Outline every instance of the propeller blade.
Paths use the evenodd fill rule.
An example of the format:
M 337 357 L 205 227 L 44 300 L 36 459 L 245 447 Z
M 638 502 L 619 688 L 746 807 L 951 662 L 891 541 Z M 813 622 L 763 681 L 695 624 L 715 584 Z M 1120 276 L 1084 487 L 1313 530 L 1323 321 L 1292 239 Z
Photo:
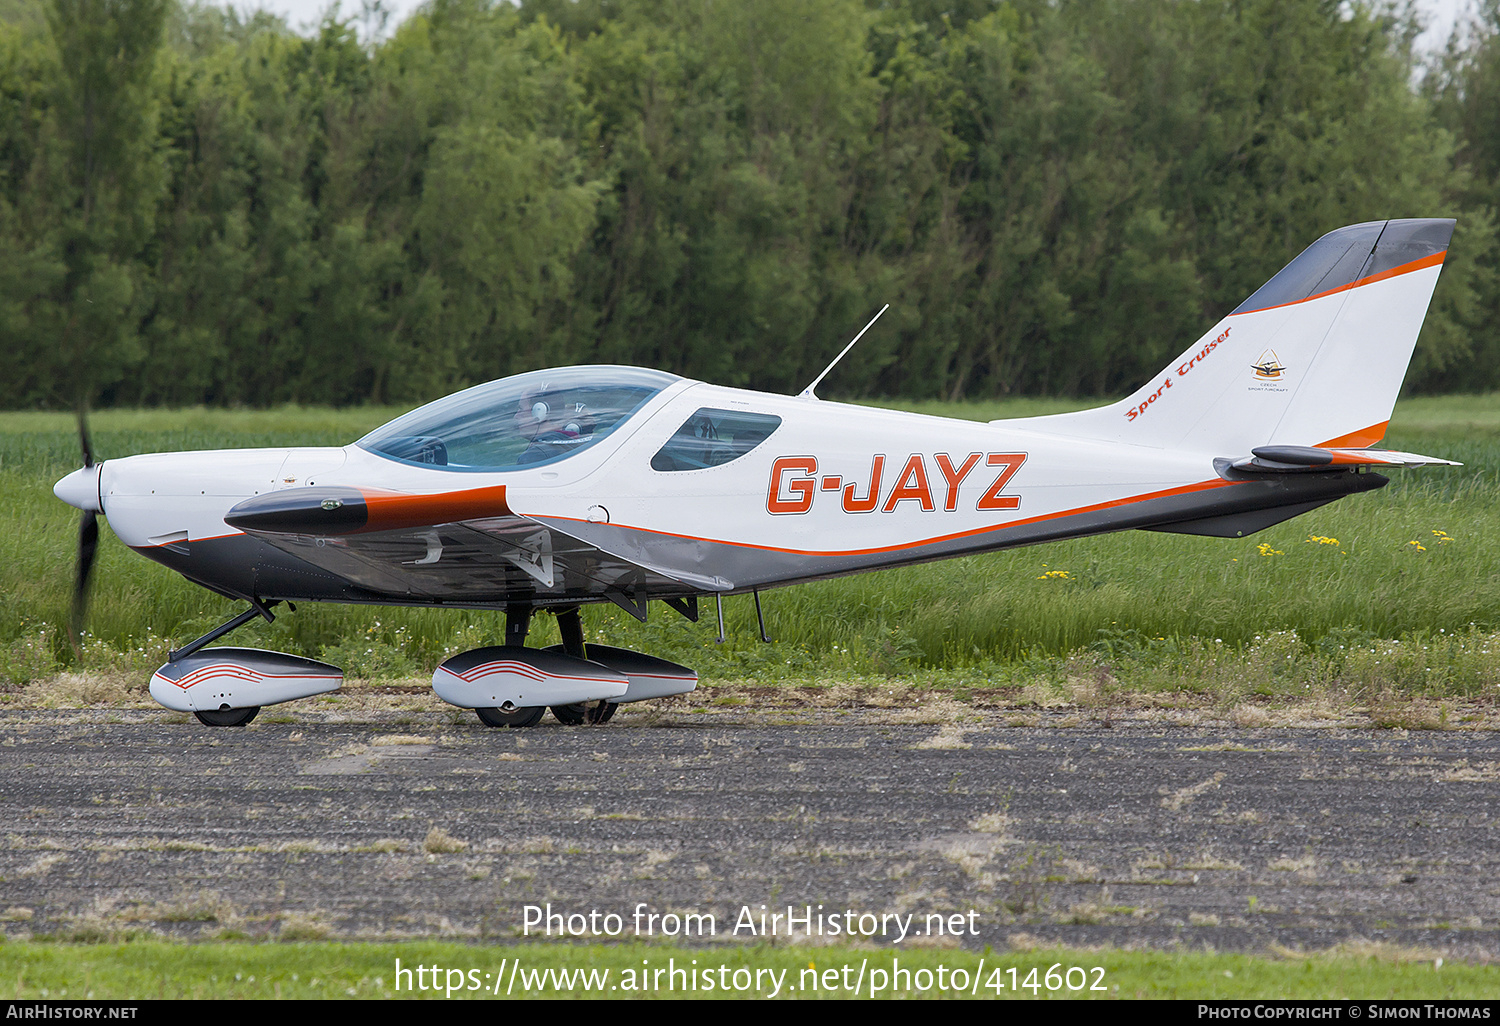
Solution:
M 96 461 L 93 456 L 91 440 L 87 424 L 86 408 L 80 403 L 77 413 L 78 427 L 84 468 L 92 467 Z
M 88 594 L 88 588 L 96 553 L 99 534 L 96 512 L 85 511 L 80 525 L 77 570 L 69 625 L 70 639 L 76 655 L 81 658 L 81 639 Z
M 88 587 L 93 568 L 99 536 L 97 513 L 92 510 L 85 510 L 80 524 L 78 548 L 78 558 L 69 626 L 70 639 L 76 656 L 81 660 L 82 656 L 81 640 L 88 595 Z M 86 405 L 80 400 L 77 413 L 78 428 L 84 469 L 92 468 L 95 463 L 87 420 Z

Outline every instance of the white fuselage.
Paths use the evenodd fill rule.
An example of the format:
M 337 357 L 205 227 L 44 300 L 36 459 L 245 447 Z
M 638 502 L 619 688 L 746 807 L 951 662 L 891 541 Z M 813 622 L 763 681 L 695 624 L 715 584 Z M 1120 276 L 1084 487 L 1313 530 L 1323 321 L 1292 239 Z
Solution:
M 106 462 L 100 478 L 100 501 L 114 531 L 126 544 L 142 549 L 231 537 L 241 533 L 223 523 L 225 513 L 242 500 L 276 490 L 317 485 L 367 487 L 422 494 L 505 485 L 508 507 L 517 514 L 559 524 L 605 524 L 685 541 L 694 539 L 786 554 L 863 556 L 873 565 L 907 561 L 907 552 L 940 540 L 979 535 L 1177 490 L 1225 485 L 1214 473 L 1212 454 L 1064 438 L 1004 426 L 787 397 L 684 381 L 663 391 L 611 436 L 584 452 L 545 466 L 491 473 L 458 471 L 391 460 L 360 448 L 259 449 L 144 455 Z M 742 410 L 781 417 L 781 426 L 753 451 L 725 465 L 696 470 L 663 472 L 650 468 L 651 458 L 699 408 Z

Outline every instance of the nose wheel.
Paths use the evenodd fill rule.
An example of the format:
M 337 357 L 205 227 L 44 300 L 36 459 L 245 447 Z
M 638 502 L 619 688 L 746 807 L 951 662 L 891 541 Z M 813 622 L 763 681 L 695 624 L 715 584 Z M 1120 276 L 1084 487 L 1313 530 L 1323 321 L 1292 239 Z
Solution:
M 260 710 L 260 706 L 248 707 L 249 708 L 195 711 L 196 718 L 205 725 L 219 727 L 243 726 L 251 722 L 256 716 Z

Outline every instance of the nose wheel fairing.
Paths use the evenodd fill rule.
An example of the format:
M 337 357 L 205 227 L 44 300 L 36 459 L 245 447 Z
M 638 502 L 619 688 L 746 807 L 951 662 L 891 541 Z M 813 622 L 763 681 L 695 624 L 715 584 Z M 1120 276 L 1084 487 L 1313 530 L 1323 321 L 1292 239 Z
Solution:
M 202 649 L 163 665 L 152 676 L 149 692 L 158 703 L 173 711 L 219 713 L 280 703 L 335 691 L 343 684 L 343 671 L 336 666 L 289 654 L 256 649 L 227 647 Z

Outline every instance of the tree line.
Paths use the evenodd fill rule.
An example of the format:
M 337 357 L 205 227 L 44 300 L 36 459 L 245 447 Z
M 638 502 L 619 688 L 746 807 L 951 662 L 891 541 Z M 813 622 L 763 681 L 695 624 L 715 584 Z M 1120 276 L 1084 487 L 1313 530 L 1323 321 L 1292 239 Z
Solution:
M 1028 394 L 1107 396 L 1129 391 L 1322 233 L 1353 221 L 1452 215 L 1460 224 L 1407 384 L 1428 391 L 1500 388 L 1500 246 L 1494 221 L 1500 181 L 1500 0 L 1483 0 L 1478 24 L 1435 59 L 1413 53 L 1417 27 L 1408 5 L 1321 0 L 609 0 L 434 0 L 392 28 L 377 2 L 301 36 L 273 17 L 167 0 L 3 0 L 0 4 L 0 339 L 5 406 L 406 402 L 535 367 L 586 362 L 644 364 L 728 385 L 798 391 L 884 302 L 893 308 L 824 387 L 829 394 L 960 398 Z

